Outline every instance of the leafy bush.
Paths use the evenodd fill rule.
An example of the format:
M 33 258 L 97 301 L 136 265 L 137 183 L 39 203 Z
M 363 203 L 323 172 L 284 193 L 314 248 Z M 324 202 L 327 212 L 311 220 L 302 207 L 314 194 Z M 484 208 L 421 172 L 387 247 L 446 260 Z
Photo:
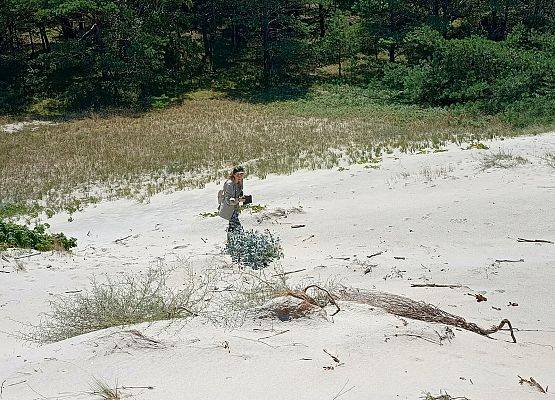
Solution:
M 135 275 L 128 275 L 113 281 L 108 278 L 106 282 L 100 283 L 93 279 L 91 289 L 74 295 L 58 298 L 51 302 L 51 311 L 45 315 L 41 323 L 36 327 L 35 331 L 28 335 L 30 340 L 43 343 L 55 342 L 90 332 L 118 326 L 188 317 L 197 315 L 204 306 L 207 290 L 207 285 L 201 282 L 197 283 L 192 279 L 185 283 L 185 288 L 177 290 L 169 287 L 167 283 L 169 275 L 168 271 L 150 269 L 145 276 Z
M 555 42 L 552 36 L 534 37 L 534 43 L 541 43 L 536 46 L 530 45 L 526 48 L 510 46 L 515 41 L 498 42 L 478 37 L 459 39 L 446 39 L 429 28 L 424 28 L 415 31 L 407 36 L 406 49 L 407 65 L 385 68 L 383 81 L 391 88 L 401 90 L 404 98 L 411 102 L 430 105 L 474 104 L 476 108 L 491 113 L 496 113 L 511 109 L 514 104 L 536 102 L 541 98 L 540 103 L 549 108 L 555 98 L 555 57 L 547 49 L 551 48 L 551 41 Z M 553 121 L 553 109 L 537 112 L 542 118 L 548 122 Z
M 77 245 L 77 240 L 74 238 L 68 238 L 62 233 L 51 234 L 45 233 L 48 225 L 44 224 L 37 225 L 32 229 L 22 225 L 6 222 L 0 220 L 0 250 L 11 247 L 24 248 L 29 248 L 41 251 L 47 251 L 57 249 L 69 250 Z
M 258 269 L 266 267 L 272 262 L 283 257 L 283 252 L 279 238 L 273 236 L 271 232 L 267 230 L 262 233 L 255 231 L 249 231 L 231 234 L 228 241 L 226 248 L 227 253 L 231 255 L 233 261 L 241 263 L 254 269 Z

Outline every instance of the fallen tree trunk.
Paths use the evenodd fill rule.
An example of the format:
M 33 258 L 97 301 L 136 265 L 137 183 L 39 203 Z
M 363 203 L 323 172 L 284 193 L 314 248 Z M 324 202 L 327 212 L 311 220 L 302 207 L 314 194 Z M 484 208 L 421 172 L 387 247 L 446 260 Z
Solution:
M 355 289 L 342 289 L 340 293 L 339 299 L 345 301 L 350 301 L 375 307 L 380 308 L 389 313 L 398 316 L 428 322 L 445 324 L 467 330 L 488 337 L 492 334 L 497 332 L 506 325 L 508 326 L 513 342 L 517 343 L 510 320 L 504 319 L 496 326 L 489 328 L 483 328 L 474 323 L 466 321 L 464 318 L 454 315 L 442 310 L 437 307 L 427 303 L 416 301 L 406 297 L 385 292 L 371 291 L 363 291 Z

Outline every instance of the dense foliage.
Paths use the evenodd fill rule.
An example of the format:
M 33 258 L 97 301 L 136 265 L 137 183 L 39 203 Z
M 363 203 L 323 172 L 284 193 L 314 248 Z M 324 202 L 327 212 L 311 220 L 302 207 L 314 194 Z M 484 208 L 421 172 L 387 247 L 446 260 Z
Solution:
M 75 238 L 68 238 L 62 233 L 52 234 L 46 233 L 47 225 L 42 224 L 36 225 L 32 230 L 25 226 L 0 220 L 0 250 L 8 248 L 26 248 L 35 249 L 39 251 L 47 251 L 56 249 L 63 250 L 69 250 L 77 245 Z
M 262 232 L 250 231 L 235 233 L 230 235 L 226 248 L 227 253 L 231 256 L 234 262 L 238 262 L 255 269 L 265 268 L 273 262 L 283 257 L 283 251 L 279 239 L 273 235 L 268 231 Z
M 555 2 L 543 0 L 461 0 L 277 0 L 166 0 L 162 1 L 80 0 L 5 0 L 0 5 L 0 113 L 30 112 L 41 115 L 55 115 L 69 111 L 105 107 L 164 106 L 180 93 L 189 89 L 211 85 L 242 91 L 307 82 L 322 67 L 333 65 L 337 76 L 357 83 L 378 82 L 390 90 L 397 90 L 401 99 L 419 104 L 448 105 L 469 103 L 484 111 L 517 113 L 521 110 L 539 109 L 538 117 L 549 115 L 553 105 L 553 68 L 555 56 Z

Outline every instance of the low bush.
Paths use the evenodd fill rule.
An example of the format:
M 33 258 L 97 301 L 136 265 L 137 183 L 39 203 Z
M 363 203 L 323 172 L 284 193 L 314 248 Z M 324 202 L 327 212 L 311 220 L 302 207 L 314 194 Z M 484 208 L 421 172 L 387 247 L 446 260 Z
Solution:
M 77 245 L 77 240 L 74 238 L 68 238 L 62 233 L 50 234 L 46 232 L 48 224 L 40 224 L 31 229 L 25 226 L 0 220 L 0 250 L 13 247 L 18 248 L 25 248 L 34 249 L 39 251 L 60 250 L 69 250 Z
M 249 231 L 231 234 L 226 247 L 226 251 L 232 258 L 234 262 L 238 262 L 248 266 L 254 269 L 266 268 L 270 263 L 283 257 L 283 252 L 279 238 L 275 237 L 270 231 L 266 230 L 265 232 Z
M 51 343 L 79 335 L 116 326 L 130 325 L 139 323 L 184 318 L 198 315 L 204 306 L 207 292 L 207 286 L 204 281 L 197 282 L 191 277 L 182 289 L 173 289 L 168 284 L 169 271 L 150 269 L 145 276 L 135 275 L 128 275 L 114 281 L 108 278 L 106 282 L 100 283 L 93 279 L 91 288 L 75 295 L 59 297 L 51 302 L 51 311 L 44 316 L 40 324 L 28 335 L 28 339 L 41 343 Z
M 508 152 L 501 150 L 497 152 L 493 152 L 486 154 L 482 157 L 480 161 L 482 169 L 484 170 L 492 168 L 503 168 L 505 169 L 520 166 L 529 163 L 529 161 L 521 156 L 516 156 Z

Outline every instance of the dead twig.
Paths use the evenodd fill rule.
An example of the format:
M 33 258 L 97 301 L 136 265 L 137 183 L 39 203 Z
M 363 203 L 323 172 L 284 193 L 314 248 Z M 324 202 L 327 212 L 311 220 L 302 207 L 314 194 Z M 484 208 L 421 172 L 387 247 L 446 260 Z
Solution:
M 120 242 L 132 237 L 134 235 L 130 235 L 120 238 L 114 240 L 113 242 L 116 243 Z
M 305 224 L 294 224 L 296 225 L 291 225 L 292 230 L 293 229 L 298 228 L 302 228 L 306 226 Z
M 311 288 L 315 288 L 325 292 L 331 304 L 332 304 L 336 307 L 336 311 L 332 314 L 330 315 L 332 316 L 336 315 L 340 310 L 340 308 L 336 301 L 329 291 L 320 287 L 320 286 L 313 284 L 308 286 L 302 291 L 306 294 L 307 290 Z
M 496 259 L 495 262 L 500 263 L 504 262 L 505 263 L 511 263 L 524 262 L 524 258 L 523 260 L 522 258 L 517 260 L 505 259 Z
M 299 272 L 305 271 L 307 269 L 305 268 L 301 269 L 300 269 L 292 271 L 285 272 L 277 274 L 271 275 L 274 277 L 283 276 Z
M 411 287 L 428 287 L 447 288 L 468 288 L 468 286 L 466 286 L 458 284 L 445 284 L 425 283 L 414 283 L 416 284 L 411 284 Z
M 332 294 L 327 290 L 315 284 L 311 284 L 302 290 L 287 290 L 280 293 L 283 296 L 289 296 L 297 298 L 306 302 L 312 305 L 322 308 L 324 307 L 315 300 L 314 298 L 307 294 L 308 289 L 314 288 L 322 291 L 326 294 L 328 301 L 336 307 L 336 311 L 330 316 L 336 315 L 340 310 L 340 308 Z
M 468 293 L 469 296 L 472 296 L 476 298 L 477 302 L 482 302 L 487 301 L 487 298 L 481 294 L 480 293 L 474 294 Z
M 520 379 L 519 384 L 523 385 L 525 383 L 536 389 L 542 393 L 547 393 L 547 385 L 545 389 L 532 377 L 528 378 L 530 379 L 525 379 L 518 375 L 516 376 Z
M 554 242 L 552 241 L 540 239 L 531 239 L 517 238 L 518 243 L 519 242 L 523 242 L 540 243 L 546 243 L 553 244 Z
M 339 365 L 340 361 L 337 356 L 335 356 L 330 353 L 325 349 L 323 349 L 323 352 L 330 356 L 334 362 L 338 363 Z
M 27 258 L 43 254 L 40 252 L 36 252 L 38 253 L 33 253 L 20 256 L 16 257 L 14 257 L 14 260 L 20 259 Z
M 284 330 L 282 331 L 281 331 L 272 335 L 267 336 L 259 338 L 256 340 L 261 340 L 270 338 L 286 333 L 290 331 L 291 330 Z
M 400 337 L 402 336 L 418 338 L 437 345 L 442 346 L 441 339 L 440 341 L 436 341 L 432 339 L 424 337 L 424 336 L 416 334 L 410 334 L 408 333 L 404 334 L 400 333 L 402 334 L 396 334 L 390 335 L 396 337 Z
M 147 389 L 152 390 L 156 387 L 152 386 L 123 386 L 120 388 L 125 389 Z
M 356 387 L 354 386 L 350 387 L 349 389 L 345 390 L 345 388 L 347 385 L 349 381 L 348 378 L 347 380 L 339 392 L 334 396 L 332 400 L 336 400 L 337 399 L 341 396 L 342 396 L 350 391 Z
M 367 255 L 367 258 L 370 258 L 383 254 L 383 251 L 382 251 L 369 255 Z

